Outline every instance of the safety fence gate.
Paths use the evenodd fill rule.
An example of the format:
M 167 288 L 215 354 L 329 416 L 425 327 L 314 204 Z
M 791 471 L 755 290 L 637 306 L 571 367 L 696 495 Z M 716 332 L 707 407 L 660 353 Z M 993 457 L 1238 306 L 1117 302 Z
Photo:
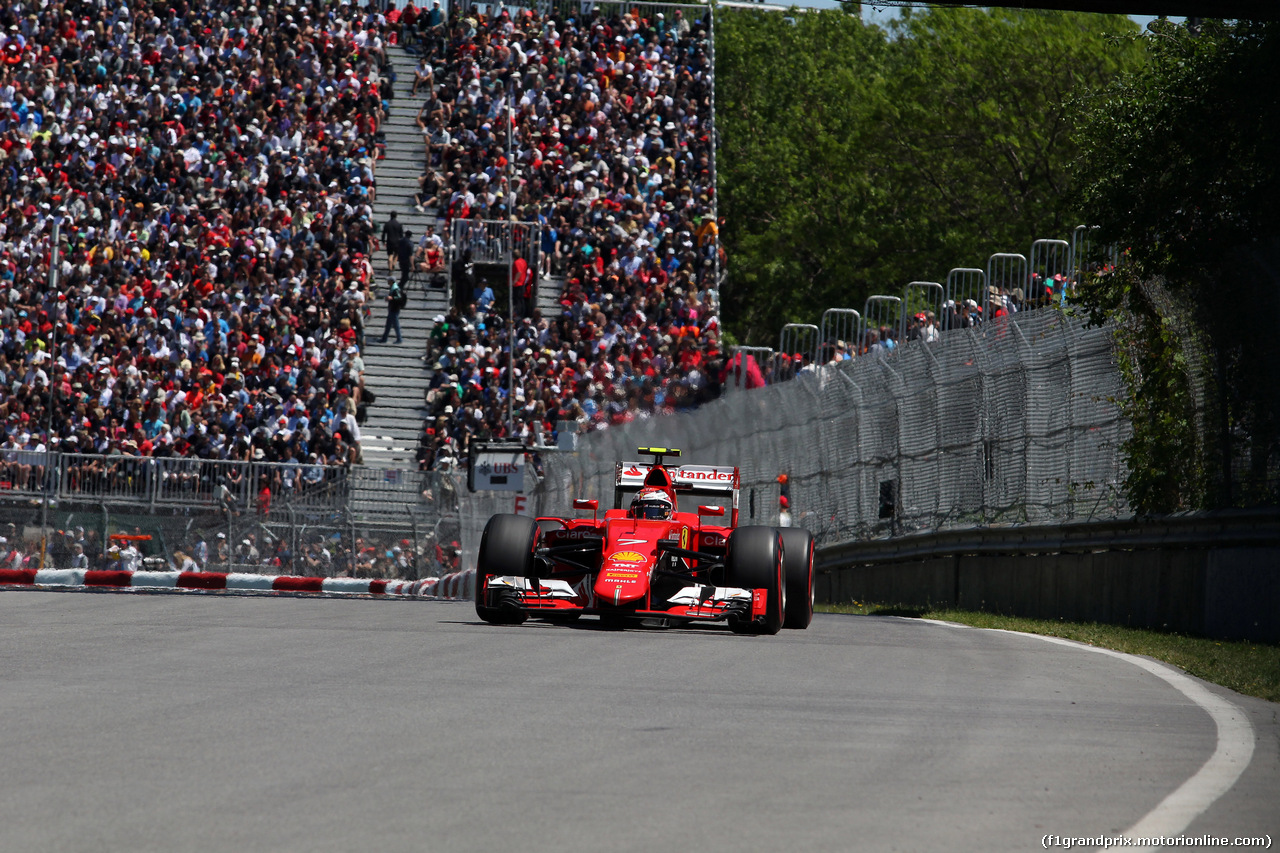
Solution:
M 825 363 L 835 360 L 844 360 L 851 357 L 856 352 L 862 319 L 861 315 L 856 309 L 832 308 L 824 311 L 821 321 L 821 351 L 819 355 L 819 363 Z
M 899 332 L 899 341 L 903 342 L 922 338 L 928 341 L 937 340 L 937 319 L 941 316 L 945 297 L 945 289 L 940 283 L 923 281 L 914 281 L 907 284 L 904 289 L 901 316 L 901 328 Z
M 984 309 L 988 295 L 987 274 L 985 270 L 974 268 L 953 268 L 948 274 L 942 313 L 938 316 L 941 331 L 968 327 L 975 324 L 968 321 L 968 314 L 962 314 L 961 308 L 967 308 L 971 311 Z
M 1073 231 L 1071 239 L 1070 262 L 1072 286 L 1078 286 L 1086 273 L 1096 273 L 1108 269 L 1113 269 L 1120 263 L 1120 253 L 1115 245 L 1096 246 L 1092 233 L 1099 230 L 1098 226 L 1079 225 Z
M 803 369 L 815 363 L 821 337 L 821 331 L 815 324 L 785 324 L 780 333 L 778 352 L 775 357 L 773 377 L 772 381 L 777 382 L 793 377 Z
M 902 320 L 902 299 L 894 296 L 874 295 L 865 300 L 863 316 L 863 330 L 860 336 L 860 353 L 891 353 L 896 347 L 898 334 Z
M 987 288 L 980 301 L 982 308 L 981 318 L 990 317 L 991 294 L 1010 297 L 1028 307 L 1039 307 L 1045 303 L 1032 289 L 1029 275 L 1027 257 L 1019 253 L 997 253 L 989 256 L 986 276 Z
M 1066 302 L 1072 281 L 1072 267 L 1071 246 L 1067 241 L 1056 239 L 1040 239 L 1034 241 L 1031 248 L 1030 277 L 1033 289 L 1044 293 L 1045 299 L 1050 302 Z

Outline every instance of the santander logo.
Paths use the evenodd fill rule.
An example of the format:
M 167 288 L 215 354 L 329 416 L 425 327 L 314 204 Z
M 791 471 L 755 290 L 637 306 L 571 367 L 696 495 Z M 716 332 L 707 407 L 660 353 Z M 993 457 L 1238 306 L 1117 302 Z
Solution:
M 731 471 L 724 471 L 717 469 L 692 470 L 682 468 L 677 471 L 678 476 L 685 479 L 692 480 L 698 480 L 722 482 L 728 482 L 733 479 Z

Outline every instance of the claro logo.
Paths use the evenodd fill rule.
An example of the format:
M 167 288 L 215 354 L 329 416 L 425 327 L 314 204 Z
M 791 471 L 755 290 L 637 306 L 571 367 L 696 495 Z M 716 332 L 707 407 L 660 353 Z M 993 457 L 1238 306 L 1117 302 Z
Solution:
M 702 535 L 701 540 L 703 546 L 720 546 L 724 544 L 726 540 L 725 537 L 717 534 L 707 533 Z
M 583 528 L 565 529 L 551 532 L 549 536 L 553 535 L 560 539 L 575 540 L 593 538 L 599 538 L 599 532 L 593 527 Z

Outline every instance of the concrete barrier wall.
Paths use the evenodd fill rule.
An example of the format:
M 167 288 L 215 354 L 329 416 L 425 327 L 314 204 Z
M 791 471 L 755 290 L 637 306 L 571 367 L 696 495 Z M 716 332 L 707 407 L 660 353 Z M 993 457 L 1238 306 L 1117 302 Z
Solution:
M 1027 617 L 1113 624 L 1224 638 L 1280 643 L 1280 545 L 1238 546 L 1227 543 L 1191 547 L 1039 553 L 953 553 L 900 559 L 881 553 L 862 561 L 848 548 L 838 566 L 829 559 L 821 560 L 815 589 L 820 602 L 839 603 L 854 601 L 911 606 L 947 606 Z
M 1254 639 L 1270 642 L 1280 642 L 1280 548 L 1256 547 L 1214 551 L 1209 554 L 1205 567 L 1205 634 L 1217 637 Z

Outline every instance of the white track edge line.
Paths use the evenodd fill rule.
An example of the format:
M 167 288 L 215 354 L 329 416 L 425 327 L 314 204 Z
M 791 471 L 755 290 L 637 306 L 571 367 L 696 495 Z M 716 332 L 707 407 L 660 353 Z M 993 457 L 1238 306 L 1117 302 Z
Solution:
M 1232 787 L 1249 765 L 1254 751 L 1256 738 L 1253 728 L 1242 709 L 1212 692 L 1195 679 L 1172 667 L 1154 660 L 1057 637 L 1002 629 L 984 629 L 936 620 L 921 620 L 952 627 L 994 631 L 1037 639 L 1055 644 L 1105 655 L 1129 662 L 1162 679 L 1204 710 L 1216 724 L 1217 744 L 1214 752 L 1195 773 L 1137 822 L 1121 834 L 1129 838 L 1171 837 L 1181 834 L 1194 820 L 1205 812 Z M 1132 847 L 1135 851 L 1159 849 L 1155 847 Z

